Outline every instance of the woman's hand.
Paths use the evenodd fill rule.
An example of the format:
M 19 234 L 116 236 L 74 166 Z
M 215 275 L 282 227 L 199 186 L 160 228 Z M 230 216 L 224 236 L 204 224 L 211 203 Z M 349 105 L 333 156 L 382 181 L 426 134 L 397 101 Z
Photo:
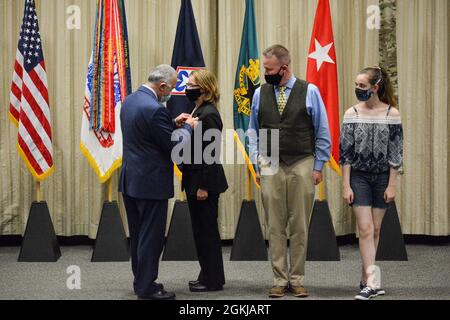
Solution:
M 187 119 L 185 123 L 189 125 L 192 129 L 195 129 L 197 126 L 199 122 L 199 118 L 197 117 L 195 118 L 191 117 Z
M 386 203 L 389 203 L 394 202 L 396 195 L 396 187 L 394 186 L 388 186 L 384 194 L 384 199 Z
M 347 187 L 343 187 L 343 197 L 347 204 L 350 205 L 353 203 L 354 199 L 354 194 L 352 188 L 349 186 L 345 186 Z
M 191 118 L 191 115 L 186 113 L 182 113 L 182 114 L 178 116 L 175 120 L 176 124 L 178 128 L 181 128 L 186 121 L 187 119 Z
M 199 189 L 198 188 L 197 195 L 197 200 L 202 201 L 206 200 L 208 197 L 208 192 L 207 190 Z

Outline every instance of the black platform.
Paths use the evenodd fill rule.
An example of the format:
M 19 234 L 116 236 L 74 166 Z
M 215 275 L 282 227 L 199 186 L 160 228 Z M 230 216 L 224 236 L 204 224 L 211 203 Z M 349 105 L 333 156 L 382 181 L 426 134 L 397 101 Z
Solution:
M 56 262 L 61 255 L 60 247 L 59 247 L 53 224 L 50 215 L 47 203 L 43 201 L 44 202 L 33 202 L 31 206 L 27 222 L 26 229 L 24 234 L 18 259 L 19 262 Z
M 130 257 L 129 245 L 120 214 L 118 204 L 115 200 L 112 202 L 104 202 L 98 229 L 91 261 L 94 262 L 118 262 L 129 261 Z
M 407 261 L 408 259 L 407 253 L 402 232 L 397 209 L 395 203 L 391 203 L 389 207 L 383 219 L 383 220 L 380 232 L 380 239 L 378 248 L 376 256 L 376 261 Z
M 239 219 L 234 238 L 230 259 L 232 261 L 268 261 L 268 254 L 258 215 L 255 201 L 243 201 L 241 207 Z
M 175 202 L 171 220 L 162 259 L 164 261 L 198 261 L 193 235 L 190 214 L 187 201 L 178 201 Z
M 314 204 L 313 211 L 310 223 L 308 239 L 307 261 L 340 261 L 340 254 L 329 208 L 328 202 L 316 200 Z

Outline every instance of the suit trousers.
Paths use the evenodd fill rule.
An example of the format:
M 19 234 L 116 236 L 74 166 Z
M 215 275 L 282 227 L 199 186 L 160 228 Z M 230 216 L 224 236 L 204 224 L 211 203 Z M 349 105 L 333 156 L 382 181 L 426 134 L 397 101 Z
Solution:
M 222 251 L 220 234 L 218 228 L 218 210 L 219 194 L 209 194 L 207 199 L 203 201 L 199 201 L 195 195 L 189 195 L 187 197 L 191 218 L 193 233 L 199 262 L 201 269 L 198 279 L 201 283 L 209 288 L 215 288 L 223 286 L 225 282 Z
M 127 214 L 131 244 L 131 249 L 132 269 L 134 277 L 134 290 L 137 295 L 141 296 L 150 295 L 158 291 L 160 288 L 155 282 L 158 276 L 159 264 L 160 257 L 163 249 L 167 216 L 168 200 L 155 200 L 137 199 L 123 194 L 124 202 Z

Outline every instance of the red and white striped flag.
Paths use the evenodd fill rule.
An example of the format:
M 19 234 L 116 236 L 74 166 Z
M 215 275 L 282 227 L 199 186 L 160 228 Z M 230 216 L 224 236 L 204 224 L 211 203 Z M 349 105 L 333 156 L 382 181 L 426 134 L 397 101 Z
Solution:
M 10 96 L 10 118 L 18 127 L 18 141 L 17 145 L 19 152 L 35 179 L 40 181 L 48 177 L 54 169 L 53 161 L 52 138 L 50 114 L 46 73 L 42 46 L 34 0 L 26 0 L 23 19 L 15 61 Z

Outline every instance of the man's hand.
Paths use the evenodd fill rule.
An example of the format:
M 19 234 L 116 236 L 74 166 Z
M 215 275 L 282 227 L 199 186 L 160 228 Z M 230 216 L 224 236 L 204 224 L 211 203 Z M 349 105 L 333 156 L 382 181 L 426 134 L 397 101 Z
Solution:
M 192 117 L 191 116 L 191 115 L 186 113 L 182 113 L 182 114 L 178 116 L 175 120 L 176 124 L 178 128 L 181 128 L 186 121 L 187 120 Z
M 184 122 L 187 124 L 193 129 L 195 129 L 197 127 L 199 120 L 199 118 L 198 117 L 194 118 L 191 117 L 189 118 Z
M 316 186 L 322 182 L 323 180 L 323 175 L 321 171 L 318 171 L 314 170 L 313 173 L 313 181 L 315 186 L 316 184 Z
M 256 173 L 256 181 L 260 186 L 261 184 L 261 177 L 260 173 Z
M 207 190 L 199 189 L 198 188 L 197 195 L 197 200 L 202 201 L 206 200 L 208 197 L 208 192 Z

